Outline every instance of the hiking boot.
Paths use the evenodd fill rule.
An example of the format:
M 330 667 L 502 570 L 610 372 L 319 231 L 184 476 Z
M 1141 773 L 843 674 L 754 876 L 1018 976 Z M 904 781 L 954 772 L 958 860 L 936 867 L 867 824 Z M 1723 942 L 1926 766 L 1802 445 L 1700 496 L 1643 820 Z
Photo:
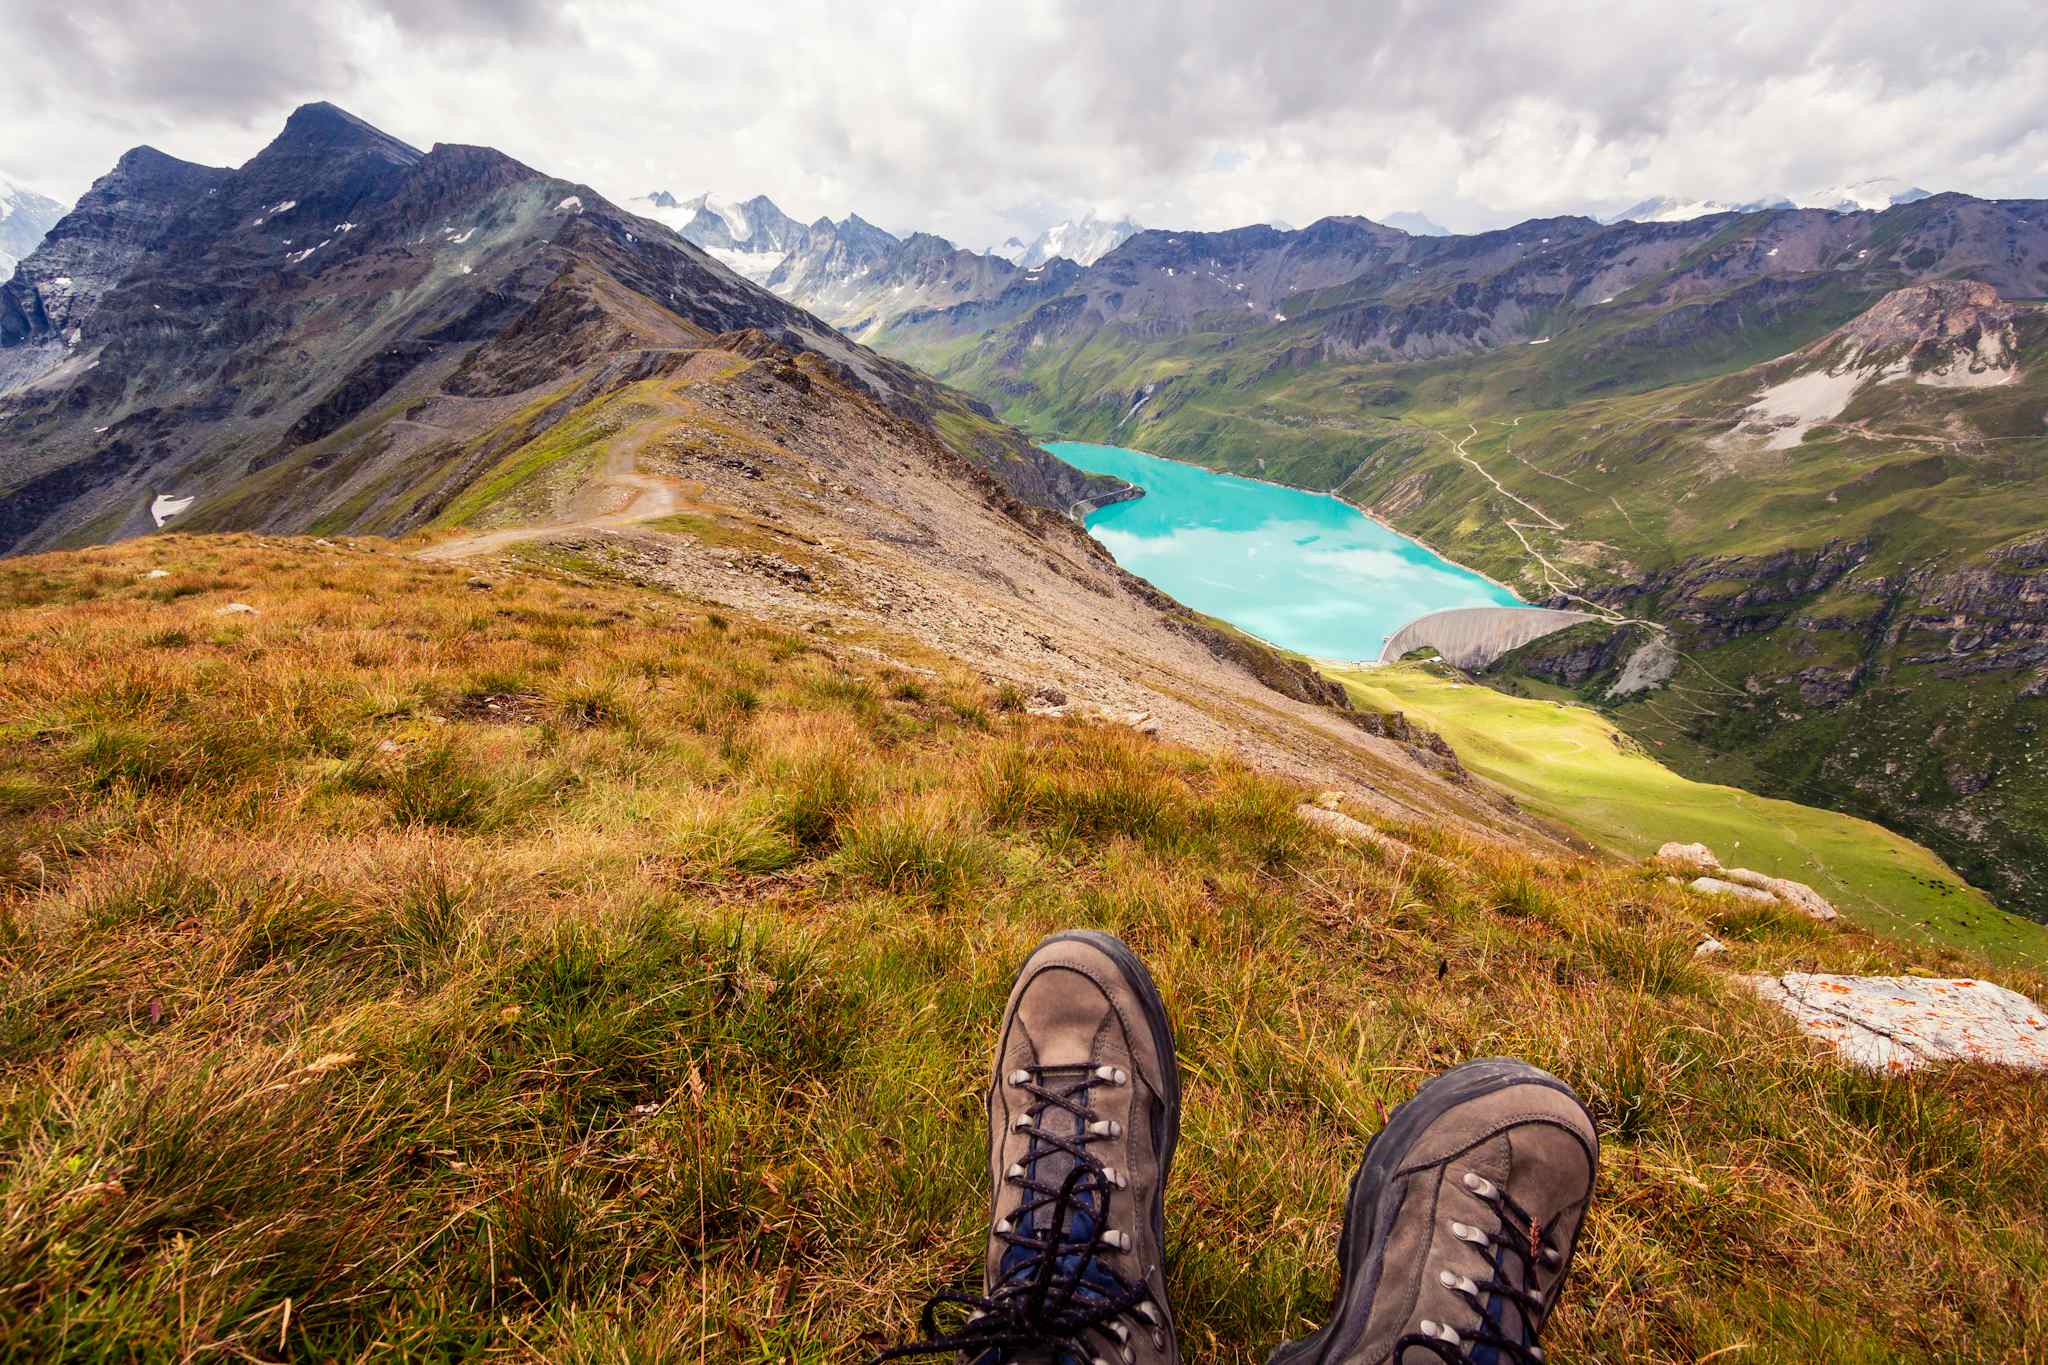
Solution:
M 1332 1319 L 1310 1337 L 1278 1347 L 1267 1365 L 1408 1365 L 1431 1361 L 1529 1365 L 1543 1358 L 1536 1341 L 1562 1285 L 1594 1184 L 1598 1143 L 1591 1117 L 1568 1085 L 1517 1060 L 1493 1059 L 1465 1064 L 1431 1080 L 1395 1111 L 1370 1144 L 1351 1186 L 1339 1247 L 1340 1283 Z
M 1125 945 L 1108 934 L 1078 931 L 1054 935 L 1037 946 L 1016 977 L 1001 1027 L 988 1101 L 992 1203 L 982 1296 L 941 1293 L 923 1311 L 924 1340 L 884 1352 L 878 1361 L 955 1353 L 982 1365 L 1175 1365 L 1179 1358 L 1163 1277 L 1163 1195 L 1178 1130 L 1180 1087 L 1171 1031 L 1150 974 Z M 946 1305 L 966 1310 L 966 1320 L 950 1330 L 940 1329 L 936 1315 Z

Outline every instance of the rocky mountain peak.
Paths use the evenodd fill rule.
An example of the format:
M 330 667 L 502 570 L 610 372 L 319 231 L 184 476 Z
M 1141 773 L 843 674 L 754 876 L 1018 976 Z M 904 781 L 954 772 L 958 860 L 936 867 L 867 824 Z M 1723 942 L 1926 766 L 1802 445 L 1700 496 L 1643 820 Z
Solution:
M 2003 327 L 2011 322 L 2016 312 L 1990 284 L 1972 280 L 1938 280 L 1907 286 L 1893 291 L 1841 329 L 1841 333 L 1871 346 L 1911 345 L 1959 336 L 1974 328 Z
M 1923 382 L 1947 386 L 1971 387 L 2007 382 L 2017 376 L 2017 310 L 1988 283 L 1972 280 L 1934 280 L 1893 290 L 1822 344 L 1829 350 L 1851 347 L 1859 369 L 1882 364 L 1908 371 Z
M 300 106 L 290 115 L 281 133 L 258 155 L 257 162 L 278 153 L 292 154 L 318 152 L 369 152 L 398 165 L 414 164 L 426 154 L 334 105 L 323 101 Z

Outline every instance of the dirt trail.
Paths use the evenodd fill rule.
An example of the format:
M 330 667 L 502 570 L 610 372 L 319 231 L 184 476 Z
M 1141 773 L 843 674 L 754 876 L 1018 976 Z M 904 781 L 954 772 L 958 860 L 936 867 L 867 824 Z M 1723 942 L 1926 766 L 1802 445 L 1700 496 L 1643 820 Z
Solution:
M 417 552 L 416 557 L 424 560 L 451 561 L 495 553 L 522 542 L 585 531 L 626 528 L 673 514 L 681 503 L 674 481 L 638 471 L 638 456 L 674 415 L 666 413 L 642 420 L 610 442 L 596 480 L 577 492 L 572 504 L 586 513 L 569 519 L 475 534 L 444 542 Z M 626 496 L 623 504 L 604 511 L 589 511 L 615 503 L 622 492 Z

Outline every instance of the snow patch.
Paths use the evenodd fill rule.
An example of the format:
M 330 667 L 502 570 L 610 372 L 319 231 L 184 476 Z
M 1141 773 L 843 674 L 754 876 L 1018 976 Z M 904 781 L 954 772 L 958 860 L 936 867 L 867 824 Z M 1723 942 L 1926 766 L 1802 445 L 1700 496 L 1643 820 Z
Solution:
M 1824 369 L 1801 374 L 1760 391 L 1737 430 L 1759 426 L 1771 428 L 1765 448 L 1775 450 L 1795 449 L 1812 426 L 1836 418 L 1871 375 L 1852 368 L 1836 373 Z
M 476 229 L 473 225 L 459 235 L 450 238 L 450 244 L 459 245 L 466 243 L 473 235 Z
M 268 215 L 275 216 L 288 212 L 297 206 L 298 201 L 287 199 L 272 206 L 266 211 Z
M 698 248 L 736 273 L 756 284 L 764 285 L 768 279 L 783 263 L 786 257 L 765 252 L 750 252 L 732 248 L 708 248 Z
M 157 495 L 150 507 L 150 512 L 158 528 L 162 527 L 166 521 L 186 511 L 196 501 L 194 496 L 177 497 L 170 495 Z
M 72 277 L 66 276 L 57 276 L 50 282 L 55 286 L 68 289 L 73 285 L 73 281 Z
M 583 212 L 584 206 L 579 196 L 571 195 L 561 200 L 555 207 L 554 212 L 560 213 L 567 212 L 579 214 Z
M 334 231 L 340 234 L 345 234 L 353 230 L 357 225 L 352 222 L 345 222 L 336 226 Z
M 1546 336 L 1530 340 L 1527 344 L 1533 346 L 1547 344 L 1551 341 L 1551 337 Z

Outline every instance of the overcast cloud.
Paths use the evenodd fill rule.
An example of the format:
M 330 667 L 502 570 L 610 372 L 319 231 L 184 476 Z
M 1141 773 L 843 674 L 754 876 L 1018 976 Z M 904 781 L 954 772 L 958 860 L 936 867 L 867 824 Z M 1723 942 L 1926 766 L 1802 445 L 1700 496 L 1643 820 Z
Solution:
M 928 228 L 977 247 L 1092 208 L 1154 225 L 1203 228 L 1417 209 L 1460 231 L 1551 213 L 1612 210 L 1658 193 L 1739 200 L 1890 175 L 1930 189 L 2048 197 L 2048 6 L 2034 0 L 1859 5 L 1773 0 L 1675 5 L 1403 0 L 1395 4 L 1124 0 L 943 4 L 602 0 L 0 0 L 10 77 L 0 88 L 0 172 L 68 201 L 138 142 L 193 160 L 233 166 L 255 154 L 298 103 L 327 98 L 410 142 L 481 142 L 620 199 L 652 189 L 768 195 L 799 218 L 853 211 L 893 229 Z

